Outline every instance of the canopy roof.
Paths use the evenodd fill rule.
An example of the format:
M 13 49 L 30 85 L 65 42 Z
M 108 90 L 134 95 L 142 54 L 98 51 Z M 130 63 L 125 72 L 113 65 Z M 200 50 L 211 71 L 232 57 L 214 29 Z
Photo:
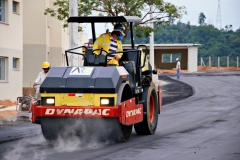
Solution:
M 98 23 L 115 22 L 142 22 L 142 19 L 136 16 L 82 16 L 80 17 L 70 17 L 68 20 L 69 23 L 77 22 L 80 23 Z

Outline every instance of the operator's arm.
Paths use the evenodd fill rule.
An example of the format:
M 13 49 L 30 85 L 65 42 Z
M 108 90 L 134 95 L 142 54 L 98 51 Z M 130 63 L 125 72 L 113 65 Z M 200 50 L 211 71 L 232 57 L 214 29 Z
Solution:
M 103 41 L 103 37 L 101 34 L 95 41 L 93 45 L 93 50 L 98 49 L 100 49 Z M 99 51 L 94 51 L 93 53 L 97 55 L 98 55 Z
M 38 76 L 33 85 L 34 86 L 35 86 L 40 82 L 41 78 L 41 71 L 38 75 Z
M 123 51 L 122 45 L 121 41 L 118 40 L 117 42 L 118 48 L 117 52 L 119 52 Z M 122 57 L 123 53 L 118 53 L 115 55 L 115 59 L 118 60 Z

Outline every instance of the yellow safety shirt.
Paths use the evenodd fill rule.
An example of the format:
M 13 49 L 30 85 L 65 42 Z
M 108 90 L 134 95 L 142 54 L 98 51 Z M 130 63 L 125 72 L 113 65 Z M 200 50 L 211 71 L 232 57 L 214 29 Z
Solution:
M 101 48 L 106 51 L 109 52 L 110 47 L 111 43 L 111 34 L 109 33 L 105 33 L 103 34 L 102 34 L 98 37 L 94 43 L 93 48 L 93 50 L 97 49 L 101 49 Z M 115 52 L 118 52 L 123 51 L 122 44 L 120 40 L 117 40 L 117 51 Z M 117 65 L 117 66 L 119 65 L 117 60 L 113 59 L 112 58 L 109 62 L 108 60 L 108 65 L 113 64 Z M 123 53 L 117 53 L 116 56 L 119 56 L 117 57 L 121 58 Z M 99 51 L 95 51 L 94 54 L 99 54 L 100 50 Z M 101 53 L 104 54 L 104 52 Z

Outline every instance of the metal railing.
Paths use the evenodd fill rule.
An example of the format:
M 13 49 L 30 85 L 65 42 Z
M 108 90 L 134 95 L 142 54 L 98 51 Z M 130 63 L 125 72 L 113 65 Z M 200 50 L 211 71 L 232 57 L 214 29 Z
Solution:
M 202 57 L 198 58 L 198 65 L 202 66 L 215 67 L 233 67 L 240 68 L 240 64 L 238 55 L 237 57 L 222 56 L 224 57 Z

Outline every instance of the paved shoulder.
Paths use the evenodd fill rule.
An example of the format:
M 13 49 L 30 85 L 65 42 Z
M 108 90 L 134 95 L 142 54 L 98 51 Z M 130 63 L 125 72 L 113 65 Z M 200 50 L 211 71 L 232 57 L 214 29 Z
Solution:
M 163 105 L 164 105 L 177 101 L 187 98 L 193 95 L 194 93 L 193 87 L 185 83 L 180 80 L 176 80 L 167 76 L 163 75 L 164 76 L 159 75 L 159 80 L 163 94 L 162 101 L 163 99 Z

